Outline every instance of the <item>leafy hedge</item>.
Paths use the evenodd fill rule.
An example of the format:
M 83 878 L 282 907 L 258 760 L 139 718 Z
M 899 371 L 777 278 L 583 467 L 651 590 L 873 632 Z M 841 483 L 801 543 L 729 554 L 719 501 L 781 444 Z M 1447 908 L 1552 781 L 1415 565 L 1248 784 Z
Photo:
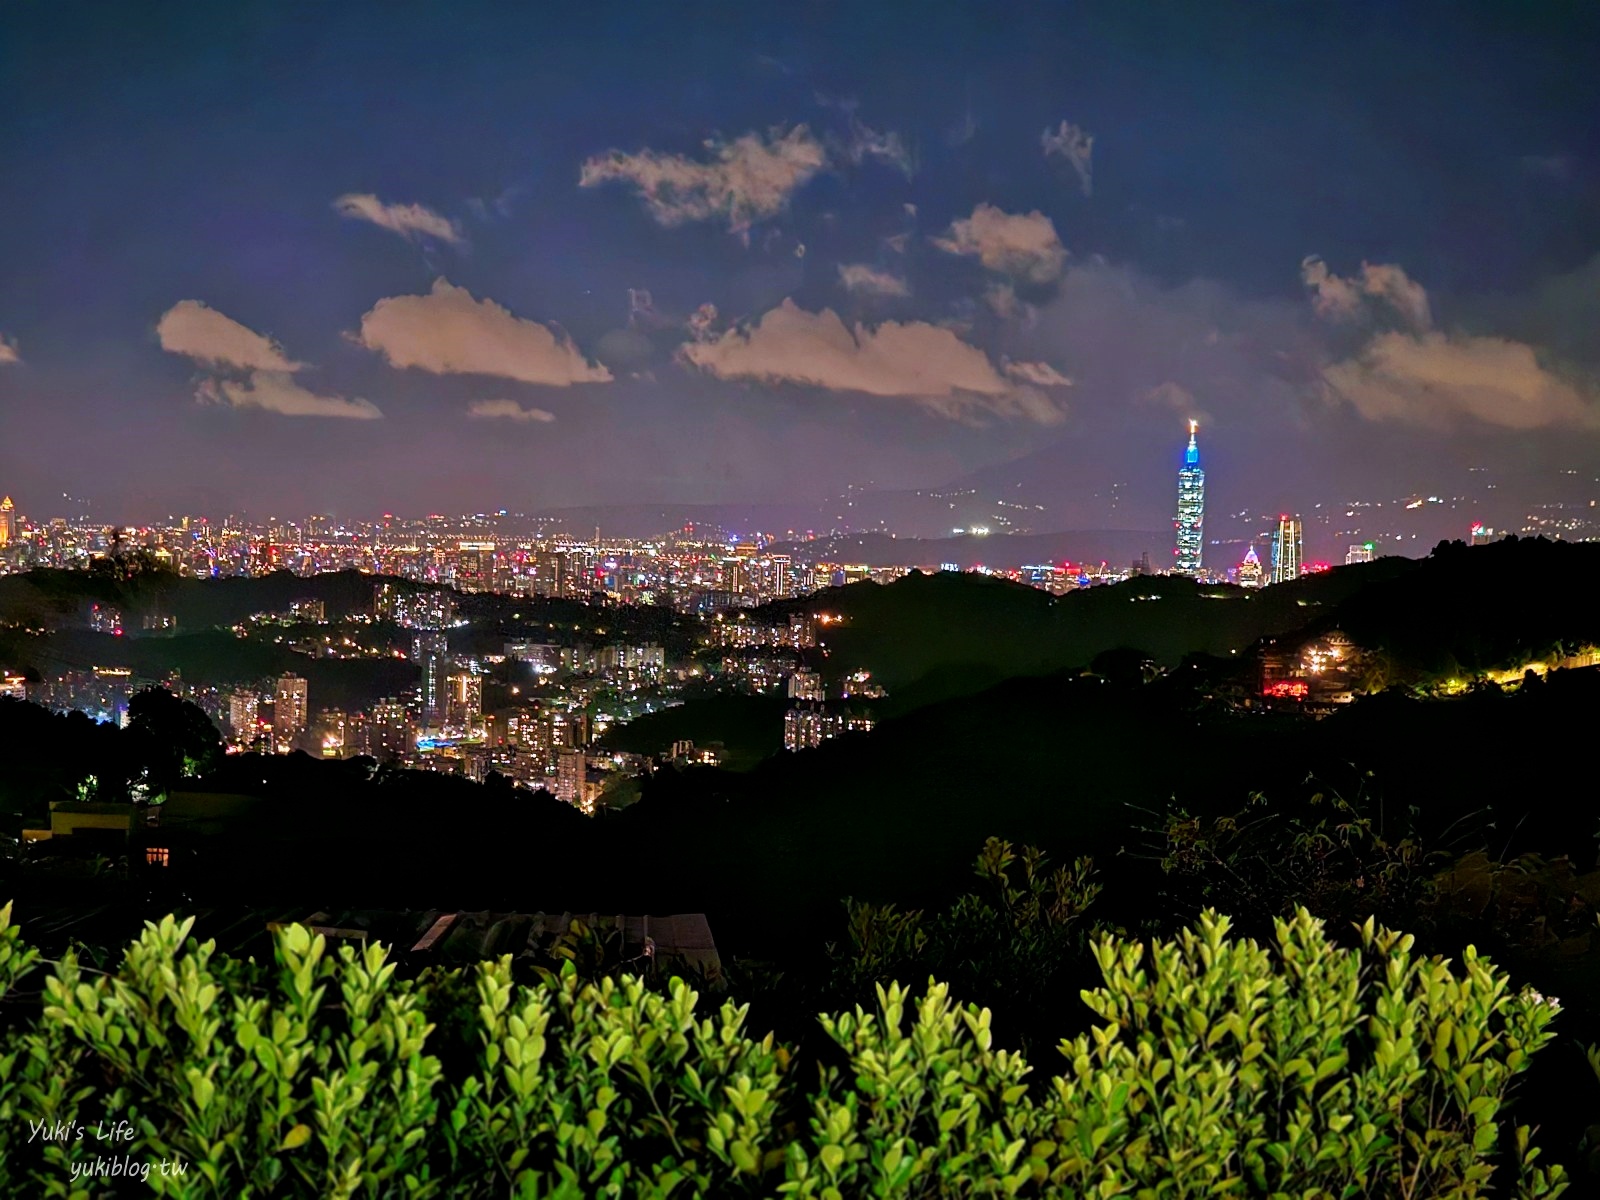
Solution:
M 583 982 L 574 968 L 537 985 L 514 983 L 509 958 L 402 981 L 381 947 L 333 953 L 300 926 L 279 934 L 276 967 L 216 957 L 172 917 L 148 926 L 114 974 L 88 973 L 69 953 L 47 973 L 10 924 L 10 906 L 0 911 L 0 995 L 11 1018 L 0 1032 L 0 1195 L 160 1194 L 189 1196 L 882 1197 L 1487 1196 L 1555 1197 L 1566 1187 L 1561 1167 L 1539 1167 L 1528 1129 L 1512 1127 L 1505 1109 L 1509 1086 L 1550 1035 L 1556 1005 L 1531 992 L 1512 994 L 1505 977 L 1469 949 L 1459 965 L 1412 956 L 1410 938 L 1365 925 L 1355 949 L 1338 948 L 1308 913 L 1279 923 L 1274 948 L 1228 937 L 1228 920 L 1209 912 L 1170 943 L 1103 938 L 1094 948 L 1105 984 L 1082 995 L 1095 1020 L 1087 1033 L 1061 1043 L 1066 1068 L 1046 1085 L 1030 1087 L 1024 1059 L 994 1047 L 988 1010 L 957 1006 L 938 983 L 914 999 L 899 984 L 880 989 L 877 1009 L 820 1018 L 849 1067 L 801 1064 L 784 1045 L 745 1032 L 745 1009 L 729 1001 L 707 1013 L 680 979 L 658 993 L 637 978 Z M 98 1154 L 133 1165 L 133 1177 L 93 1166 Z M 188 1163 L 184 1176 L 159 1173 L 160 1161 Z M 103 1130 L 126 1130 L 126 1140 L 99 1142 Z M 44 1140 L 39 1122 L 69 1136 Z

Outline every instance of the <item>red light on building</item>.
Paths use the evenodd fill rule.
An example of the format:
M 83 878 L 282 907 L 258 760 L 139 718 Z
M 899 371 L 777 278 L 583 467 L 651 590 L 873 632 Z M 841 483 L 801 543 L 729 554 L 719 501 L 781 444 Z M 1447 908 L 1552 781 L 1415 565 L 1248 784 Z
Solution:
M 1331 563 L 1324 561 L 1315 561 L 1305 565 L 1302 573 L 1307 574 L 1323 572 L 1331 569 Z
M 1304 699 L 1309 695 L 1309 688 L 1307 683 L 1301 680 L 1279 680 L 1266 686 L 1263 691 L 1264 695 L 1277 698 Z

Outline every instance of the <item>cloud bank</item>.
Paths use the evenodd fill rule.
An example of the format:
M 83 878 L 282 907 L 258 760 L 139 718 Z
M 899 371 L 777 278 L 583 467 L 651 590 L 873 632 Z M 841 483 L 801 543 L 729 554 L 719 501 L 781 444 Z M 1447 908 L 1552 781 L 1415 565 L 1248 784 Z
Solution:
M 1353 351 L 1329 363 L 1321 373 L 1328 392 L 1368 420 L 1397 422 L 1444 430 L 1464 419 L 1515 430 L 1557 427 L 1600 429 L 1600 395 L 1593 383 L 1552 369 L 1529 343 L 1504 337 L 1435 329 L 1428 292 L 1398 265 L 1363 263 L 1358 276 L 1340 277 L 1314 256 L 1302 262 L 1302 275 L 1318 317 L 1339 323 L 1366 322 L 1377 330 Z
M 333 206 L 340 215 L 350 219 L 364 220 L 409 240 L 427 237 L 458 247 L 465 244 L 464 234 L 456 223 L 421 205 L 413 204 L 385 204 L 372 194 L 349 193 L 336 199 Z
M 162 349 L 211 366 L 288 374 L 299 370 L 305 365 L 292 361 L 277 343 L 197 300 L 185 300 L 177 303 L 160 318 L 156 330 Z
M 1017 361 L 1005 363 L 1005 374 L 1022 382 L 1044 387 L 1070 387 L 1073 381 L 1046 362 Z
M 438 374 L 479 374 L 550 386 L 611 381 L 612 375 L 605 366 L 588 361 L 565 333 L 514 315 L 491 300 L 476 300 L 465 288 L 457 287 L 440 277 L 427 295 L 391 297 L 381 300 L 363 316 L 357 340 L 398 368 L 415 368 Z
M 1432 326 L 1431 309 L 1426 290 L 1397 265 L 1362 263 L 1359 275 L 1347 278 L 1333 274 L 1320 257 L 1311 256 L 1302 261 L 1302 279 L 1312 293 L 1313 307 L 1319 316 L 1335 321 L 1353 321 L 1365 316 L 1392 314 L 1414 331 L 1425 331 Z
M 0 365 L 18 364 L 22 361 L 17 344 L 14 339 L 7 338 L 4 334 L 0 334 Z
M 1497 337 L 1449 336 L 1435 331 L 1417 335 L 1391 331 L 1377 335 L 1357 356 L 1330 364 L 1322 373 L 1329 390 L 1368 420 L 1401 422 L 1440 429 L 1450 428 L 1463 417 L 1516 431 L 1558 426 L 1600 430 L 1600 407 L 1593 387 L 1584 388 L 1544 367 L 1531 345 Z
M 288 416 L 338 418 L 365 420 L 378 419 L 384 414 L 368 400 L 316 394 L 303 387 L 290 374 L 268 371 L 252 371 L 246 380 L 215 378 L 204 380 L 197 391 L 197 398 L 208 403 L 225 404 L 235 408 L 256 408 Z
M 555 415 L 543 409 L 523 406 L 514 400 L 504 399 L 485 399 L 473 401 L 468 408 L 468 417 L 474 419 L 502 419 L 522 423 L 548 423 L 556 420 Z
M 989 270 L 1035 284 L 1049 283 L 1061 277 L 1067 255 L 1050 218 L 1037 211 L 1024 214 L 1009 214 L 990 204 L 980 203 L 969 218 L 955 220 L 945 235 L 934 239 L 934 245 L 948 253 L 976 258 Z
M 905 280 L 889 272 L 883 271 L 866 264 L 839 264 L 838 269 L 841 285 L 849 292 L 868 295 L 891 297 L 907 297 L 911 292 Z
M 776 128 L 765 135 L 750 132 L 730 142 L 710 140 L 705 144 L 710 156 L 708 162 L 644 149 L 632 155 L 616 150 L 590 158 L 582 164 L 579 185 L 586 188 L 613 182 L 631 183 L 656 222 L 671 227 L 691 221 L 725 220 L 734 232 L 746 230 L 752 223 L 784 211 L 793 193 L 822 169 L 827 161 L 824 148 L 804 124 L 785 133 Z
M 885 322 L 873 329 L 860 324 L 849 329 L 834 311 L 808 312 L 786 300 L 751 328 L 730 330 L 680 347 L 682 359 L 718 378 L 809 385 L 829 390 L 910 399 L 931 413 L 971 422 L 987 417 L 1030 420 L 1043 424 L 1059 422 L 1064 414 L 1052 400 L 1032 388 L 1019 386 L 998 372 L 986 354 L 950 330 L 922 322 Z

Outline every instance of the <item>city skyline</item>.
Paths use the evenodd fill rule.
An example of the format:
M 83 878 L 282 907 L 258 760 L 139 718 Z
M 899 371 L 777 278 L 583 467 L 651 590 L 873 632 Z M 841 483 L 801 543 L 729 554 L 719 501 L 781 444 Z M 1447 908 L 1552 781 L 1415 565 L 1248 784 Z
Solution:
M 972 5 L 939 10 L 903 30 L 891 10 L 855 29 L 828 15 L 800 28 L 757 14 L 715 26 L 603 5 L 578 22 L 484 5 L 404 12 L 354 3 L 307 26 L 268 4 L 148 16 L 71 4 L 9 13 L 0 56 L 9 221 L 0 234 L 0 476 L 13 494 L 85 497 L 99 513 L 463 511 L 644 503 L 830 506 L 832 496 L 975 487 L 1034 507 L 1039 528 L 1162 528 L 1171 518 L 1167 467 L 1149 448 L 1180 417 L 1199 416 L 1214 434 L 1212 514 L 1415 493 L 1459 495 L 1472 468 L 1495 472 L 1500 528 L 1542 502 L 1591 500 L 1599 449 L 1592 324 L 1600 309 L 1600 213 L 1589 146 L 1600 144 L 1600 84 L 1580 67 L 1600 45 L 1600 24 L 1580 10 L 1510 13 L 1497 6 L 1169 12 L 1173 41 L 1151 43 L 1142 15 L 1112 5 L 1029 12 L 991 29 Z M 72 91 L 82 69 L 102 84 L 92 105 Z M 1336 63 L 1360 62 L 1360 88 Z

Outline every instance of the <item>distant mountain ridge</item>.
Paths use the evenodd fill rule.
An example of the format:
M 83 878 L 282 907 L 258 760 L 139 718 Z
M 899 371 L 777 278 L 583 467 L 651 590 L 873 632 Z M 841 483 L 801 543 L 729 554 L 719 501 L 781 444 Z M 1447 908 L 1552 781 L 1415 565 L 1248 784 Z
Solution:
M 1121 568 L 1148 552 L 1153 569 L 1163 569 L 1171 555 L 1171 531 L 1101 529 L 1029 534 L 966 535 L 932 539 L 899 537 L 884 533 L 840 534 L 803 542 L 785 543 L 770 547 L 775 552 L 787 553 L 798 563 L 833 562 L 905 567 L 954 565 L 963 570 L 979 567 L 1007 570 L 1029 565 L 1107 563 Z

